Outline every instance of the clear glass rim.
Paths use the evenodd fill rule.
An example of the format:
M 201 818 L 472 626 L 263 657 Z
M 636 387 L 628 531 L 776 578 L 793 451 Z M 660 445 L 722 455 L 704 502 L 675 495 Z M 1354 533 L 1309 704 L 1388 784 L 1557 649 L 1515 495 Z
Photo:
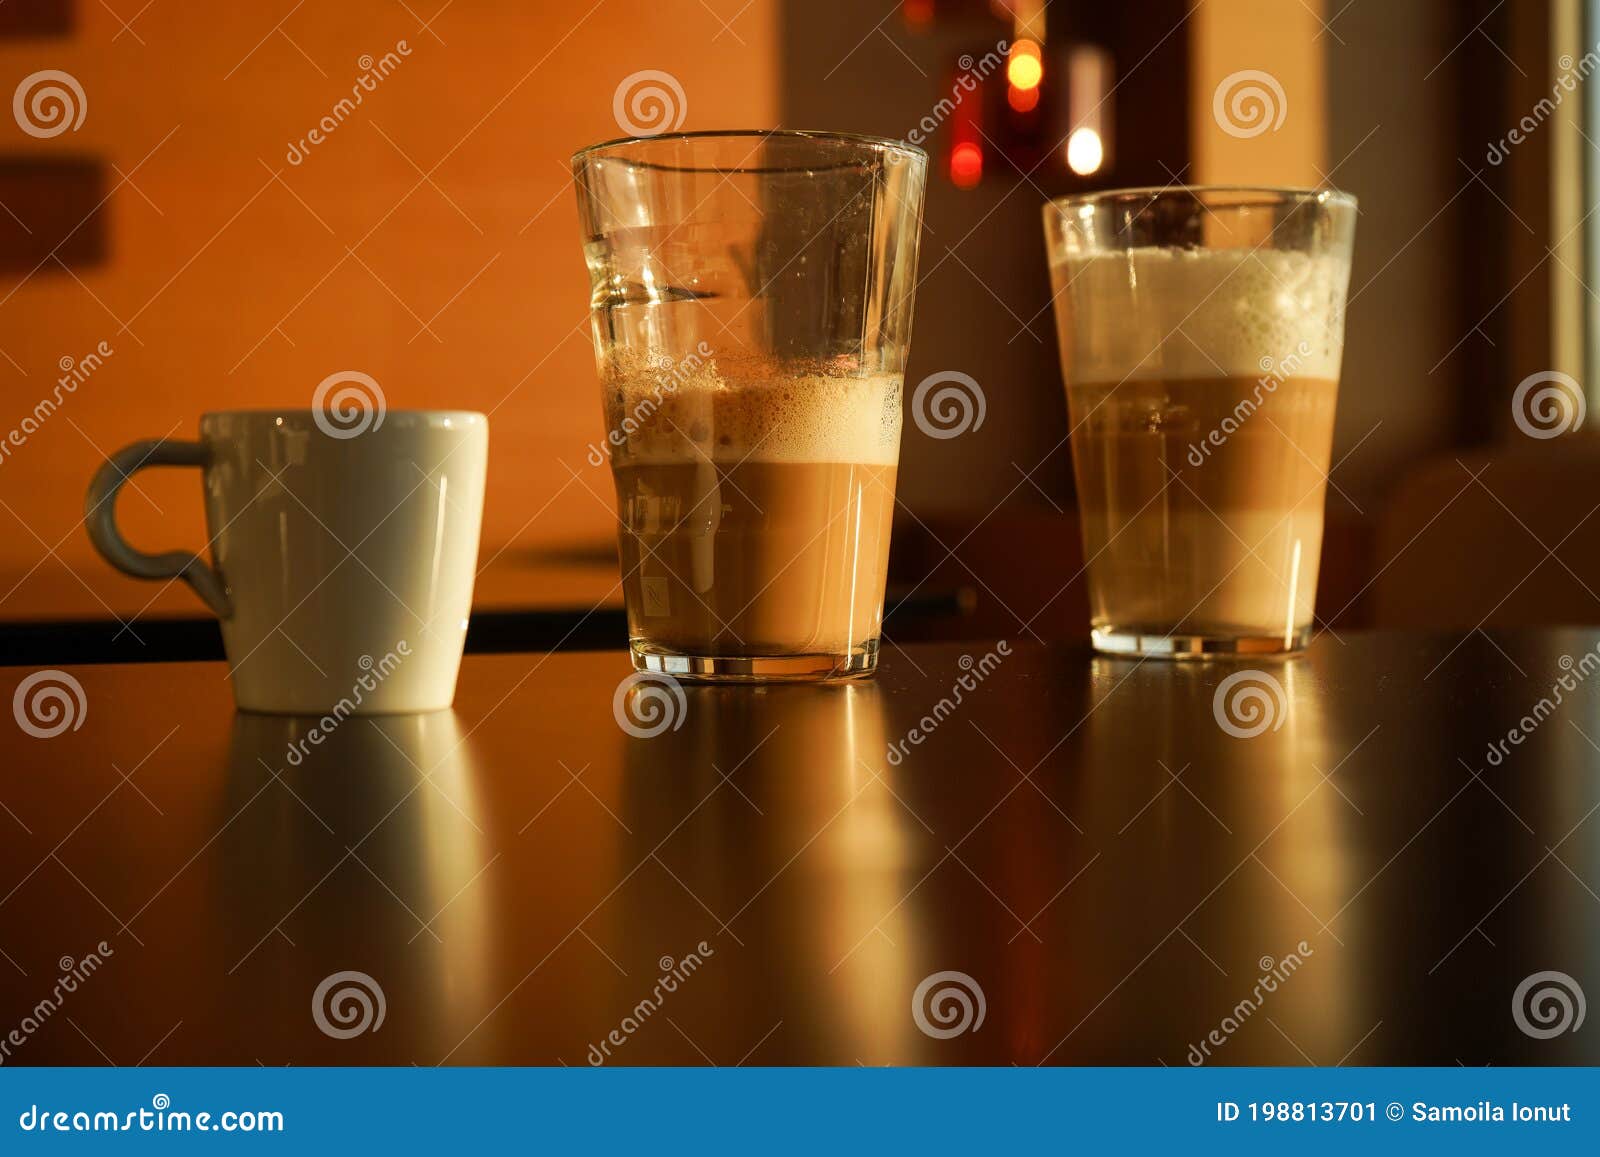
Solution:
M 1048 206 L 1059 210 L 1132 200 L 1156 201 L 1169 198 L 1184 198 L 1203 201 L 1213 195 L 1224 195 L 1233 198 L 1212 207 L 1218 208 L 1263 207 L 1302 203 L 1316 203 L 1358 209 L 1358 201 L 1355 195 L 1332 188 L 1238 185 L 1202 185 L 1126 187 L 1062 196 L 1049 199 Z
M 811 142 L 821 146 L 832 145 L 852 147 L 876 154 L 898 154 L 926 165 L 928 156 L 925 150 L 906 141 L 873 135 L 817 130 L 779 129 L 732 129 L 664 133 L 646 136 L 621 137 L 586 146 L 571 155 L 570 163 L 574 168 L 591 160 L 606 159 L 609 152 L 637 167 L 689 172 L 781 172 L 829 167 L 827 163 L 768 166 L 732 166 L 681 164 L 660 164 L 646 159 L 624 156 L 625 150 L 632 148 L 646 149 L 658 144 L 704 141 L 746 139 L 754 143 L 774 139 Z

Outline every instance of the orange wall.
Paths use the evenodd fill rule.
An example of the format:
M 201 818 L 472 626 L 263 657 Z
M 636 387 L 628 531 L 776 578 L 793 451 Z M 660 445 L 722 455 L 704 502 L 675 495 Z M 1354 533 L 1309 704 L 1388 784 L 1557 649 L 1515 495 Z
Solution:
M 1323 0 L 1209 0 L 1191 13 L 1190 106 L 1193 183 L 1315 187 L 1325 185 L 1327 132 L 1325 58 L 1333 34 L 1324 29 Z M 1267 105 L 1249 100 L 1240 107 L 1245 119 L 1231 121 L 1234 133 L 1227 132 L 1215 116 L 1214 101 L 1218 88 L 1234 77 L 1223 89 L 1225 116 L 1230 96 L 1244 86 L 1267 94 L 1272 126 L 1256 131 Z M 1242 71 L 1265 72 L 1278 86 L 1276 90 L 1258 79 L 1235 76 Z
M 483 536 L 486 556 L 502 547 L 606 540 L 611 528 L 609 479 L 583 456 L 601 430 L 568 155 L 583 144 L 620 135 L 611 104 L 621 79 L 643 68 L 672 72 L 687 94 L 685 129 L 770 126 L 776 118 L 775 5 L 767 0 L 691 3 L 477 0 L 446 5 L 429 32 L 419 26 L 440 0 L 353 0 L 296 8 L 273 30 L 286 5 L 149 4 L 127 33 L 104 5 L 81 0 L 78 32 L 69 40 L 0 41 L 0 81 L 7 92 L 36 69 L 65 69 L 81 81 L 89 107 L 81 130 L 40 141 L 0 118 L 0 140 L 10 155 L 96 155 L 132 178 L 109 198 L 110 263 L 72 276 L 53 265 L 0 284 L 0 438 L 54 388 L 58 362 L 108 342 L 115 353 L 37 432 L 0 462 L 0 582 L 0 615 L 127 613 L 144 607 L 158 588 L 115 575 L 93 555 L 80 525 L 82 490 L 103 455 L 140 436 L 193 436 L 200 411 L 248 406 L 307 406 L 314 386 L 331 372 L 355 368 L 378 379 L 390 408 L 463 407 L 491 413 L 491 470 Z M 190 472 L 151 471 L 120 502 L 128 536 L 144 548 L 197 547 L 204 539 L 197 481 Z M 299 166 L 285 154 L 357 82 L 365 53 L 378 58 L 404 40 L 411 52 Z M 152 609 L 195 612 L 198 602 L 175 586 Z

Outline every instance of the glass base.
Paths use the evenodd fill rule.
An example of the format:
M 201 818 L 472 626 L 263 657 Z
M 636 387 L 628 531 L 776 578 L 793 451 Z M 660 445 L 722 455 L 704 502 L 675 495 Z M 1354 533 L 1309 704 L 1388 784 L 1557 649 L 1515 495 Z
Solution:
M 1160 633 L 1154 629 L 1134 627 L 1096 627 L 1091 630 L 1094 649 L 1104 654 L 1147 657 L 1178 660 L 1221 659 L 1242 659 L 1290 655 L 1304 650 L 1312 639 L 1312 626 L 1306 625 L 1286 634 L 1271 635 L 1199 634 Z
M 642 640 L 634 640 L 629 644 L 635 670 L 664 673 L 680 681 L 721 683 L 800 682 L 827 682 L 869 677 L 875 672 L 878 660 L 879 640 L 870 640 L 844 654 L 826 652 L 757 656 L 728 657 L 686 654 L 669 650 Z

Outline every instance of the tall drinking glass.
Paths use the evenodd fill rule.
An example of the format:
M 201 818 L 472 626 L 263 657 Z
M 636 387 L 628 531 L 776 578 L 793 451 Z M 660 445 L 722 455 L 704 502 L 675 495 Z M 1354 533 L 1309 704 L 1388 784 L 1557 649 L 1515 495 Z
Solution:
M 900 437 L 902 380 L 911 324 L 927 156 L 913 147 L 881 139 L 795 132 L 673 134 L 597 145 L 573 157 L 592 298 L 592 326 L 607 432 L 589 459 L 609 457 L 617 495 L 621 563 L 634 666 L 688 678 L 726 680 L 816 680 L 868 674 L 876 668 Z
M 1052 201 L 1044 213 L 1084 544 L 1094 646 L 1102 652 L 1187 657 L 1294 652 L 1311 636 L 1355 220 L 1356 199 L 1338 192 L 1281 189 L 1176 187 L 1120 190 Z

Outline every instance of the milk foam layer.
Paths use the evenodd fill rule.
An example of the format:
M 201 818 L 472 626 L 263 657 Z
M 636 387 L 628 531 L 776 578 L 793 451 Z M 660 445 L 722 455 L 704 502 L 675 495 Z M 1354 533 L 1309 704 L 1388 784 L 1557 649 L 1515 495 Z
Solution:
M 604 386 L 608 448 L 616 464 L 662 464 L 680 462 L 826 462 L 896 465 L 900 443 L 902 378 L 899 374 L 852 378 L 813 375 L 763 378 L 724 376 L 712 361 L 691 369 L 654 373 L 613 366 Z
M 1067 381 L 1103 383 L 1126 380 L 1189 379 L 1229 376 L 1256 378 L 1271 372 L 1337 380 L 1343 340 L 1343 315 L 1349 275 L 1348 261 L 1334 256 L 1262 249 L 1200 250 L 1148 247 L 1117 252 L 1057 258 L 1054 269 Z

